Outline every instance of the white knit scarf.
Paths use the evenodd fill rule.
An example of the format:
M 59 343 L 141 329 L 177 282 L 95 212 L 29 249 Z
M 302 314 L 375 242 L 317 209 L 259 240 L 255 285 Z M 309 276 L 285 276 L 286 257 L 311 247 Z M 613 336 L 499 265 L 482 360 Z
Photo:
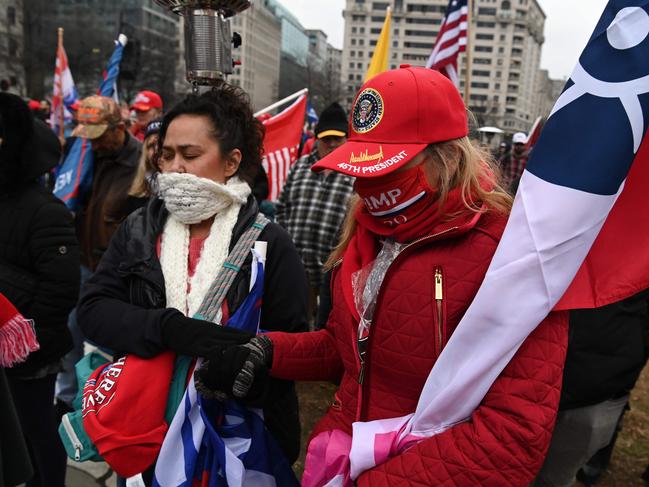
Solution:
M 190 226 L 182 223 L 171 213 L 165 224 L 161 240 L 160 260 L 165 282 L 167 306 L 178 309 L 187 316 L 193 316 L 198 310 L 205 296 L 227 257 L 233 229 L 236 223 L 240 208 L 251 192 L 250 186 L 237 177 L 233 177 L 223 186 L 223 190 L 212 194 L 220 199 L 219 206 L 224 207 L 216 215 L 208 236 L 204 243 L 200 258 L 191 282 L 188 277 Z M 216 322 L 221 321 L 220 310 Z

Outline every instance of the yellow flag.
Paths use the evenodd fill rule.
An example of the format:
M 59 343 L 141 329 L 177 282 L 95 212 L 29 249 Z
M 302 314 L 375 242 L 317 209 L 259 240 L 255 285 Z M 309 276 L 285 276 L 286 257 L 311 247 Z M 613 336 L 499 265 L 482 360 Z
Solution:
M 391 8 L 388 6 L 385 20 L 374 52 L 365 78 L 365 81 L 382 72 L 388 69 L 389 48 L 390 36 L 391 14 Z

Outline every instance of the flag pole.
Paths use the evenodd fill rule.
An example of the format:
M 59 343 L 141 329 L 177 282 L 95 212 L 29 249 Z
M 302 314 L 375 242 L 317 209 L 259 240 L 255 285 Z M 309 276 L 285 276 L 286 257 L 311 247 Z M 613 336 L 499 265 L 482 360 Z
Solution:
M 281 100 L 255 113 L 254 113 L 253 117 L 257 117 L 265 113 L 269 112 L 278 107 L 283 105 L 288 102 L 291 101 L 308 92 L 308 88 L 305 88 L 293 94 L 288 96 Z
M 471 82 L 472 56 L 472 30 L 471 26 L 473 15 L 472 16 L 473 0 L 467 0 L 467 41 L 465 61 L 466 61 L 465 76 L 465 81 L 464 98 L 465 104 L 468 109 L 470 100 Z
M 65 109 L 63 100 L 62 77 L 62 71 L 63 67 L 61 64 L 58 68 L 59 70 L 58 85 L 58 92 L 61 97 L 61 102 L 58 107 L 59 129 L 59 139 L 63 145 L 65 138 L 64 123 L 65 113 Z M 59 64 L 59 55 L 63 48 L 63 40 L 64 30 L 61 26 L 57 29 L 58 33 L 58 43 L 56 64 Z

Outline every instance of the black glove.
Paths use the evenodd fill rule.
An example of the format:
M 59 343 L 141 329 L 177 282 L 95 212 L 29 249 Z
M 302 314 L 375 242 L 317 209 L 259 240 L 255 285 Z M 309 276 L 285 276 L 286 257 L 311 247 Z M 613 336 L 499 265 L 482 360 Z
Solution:
M 230 346 L 244 344 L 248 342 L 254 335 L 232 328 L 197 319 L 188 318 L 178 311 L 162 323 L 162 341 L 167 348 L 179 354 L 194 357 L 207 357 L 219 350 Z
M 226 396 L 233 396 L 248 405 L 256 407 L 263 406 L 269 387 L 269 377 L 268 370 L 272 362 L 272 343 L 269 338 L 262 335 L 254 338 L 248 343 L 244 345 L 231 347 L 223 351 L 219 351 L 211 355 L 209 361 L 205 363 L 195 373 L 197 390 L 207 397 L 222 399 Z

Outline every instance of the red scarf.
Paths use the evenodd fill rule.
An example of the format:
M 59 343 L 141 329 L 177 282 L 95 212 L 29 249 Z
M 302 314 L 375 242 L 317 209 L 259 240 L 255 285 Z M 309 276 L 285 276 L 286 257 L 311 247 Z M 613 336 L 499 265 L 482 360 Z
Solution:
M 361 205 L 356 212 L 356 218 L 358 226 L 344 254 L 340 272 L 342 281 L 343 294 L 350 310 L 356 319 L 359 320 L 359 314 L 355 306 L 352 282 L 352 275 L 372 262 L 376 257 L 380 248 L 380 237 L 389 237 L 401 243 L 411 242 L 419 238 L 453 229 L 460 226 L 473 225 L 480 215 L 467 209 L 462 199 L 461 188 L 455 188 L 449 192 L 444 204 L 441 208 L 435 192 L 429 191 L 425 198 L 415 203 L 410 211 L 412 216 L 405 223 L 392 227 L 383 223 L 382 218 L 371 215 L 365 205 Z M 449 219 L 448 215 L 460 214 L 460 216 Z

